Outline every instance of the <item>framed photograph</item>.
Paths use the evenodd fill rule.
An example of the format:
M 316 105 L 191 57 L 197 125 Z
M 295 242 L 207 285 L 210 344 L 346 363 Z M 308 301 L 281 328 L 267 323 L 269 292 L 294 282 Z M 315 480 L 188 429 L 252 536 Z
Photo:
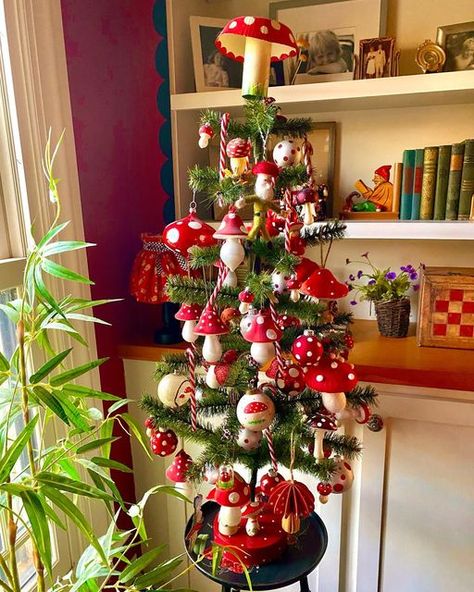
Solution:
M 354 77 L 355 63 L 354 54 L 359 45 L 360 40 L 385 35 L 387 0 L 289 0 L 270 3 L 270 16 L 291 27 L 305 58 L 300 64 L 295 57 L 283 61 L 285 72 L 285 81 L 288 85 L 293 79 L 296 84 L 350 79 Z
M 243 64 L 229 59 L 219 52 L 214 43 L 216 38 L 226 23 L 227 19 L 191 16 L 190 21 L 193 58 L 196 92 L 201 92 L 237 88 L 241 88 Z
M 379 37 L 381 38 L 364 39 L 359 42 L 359 65 L 358 79 L 364 79 L 383 78 L 392 76 L 393 67 L 395 39 L 388 37 Z
M 418 345 L 423 346 L 466 349 L 474 349 L 474 268 L 461 268 L 427 267 L 422 274 L 421 283 L 419 315 L 417 330 L 417 337 Z
M 446 56 L 446 60 L 443 71 L 461 71 L 474 69 L 474 21 L 438 27 L 436 42 L 445 50 Z

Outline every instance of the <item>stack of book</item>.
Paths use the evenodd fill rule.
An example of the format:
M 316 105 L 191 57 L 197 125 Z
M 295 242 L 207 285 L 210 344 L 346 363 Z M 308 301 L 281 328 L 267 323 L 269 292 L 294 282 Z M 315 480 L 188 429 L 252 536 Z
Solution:
M 400 201 L 400 220 L 469 220 L 471 211 L 471 202 L 474 195 L 474 139 L 469 139 L 452 145 L 433 146 L 417 149 L 405 150 L 403 154 L 403 166 Z

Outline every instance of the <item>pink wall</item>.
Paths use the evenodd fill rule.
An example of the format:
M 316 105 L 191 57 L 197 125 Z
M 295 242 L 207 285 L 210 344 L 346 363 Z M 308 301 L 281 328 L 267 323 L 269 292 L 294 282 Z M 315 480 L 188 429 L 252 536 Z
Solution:
M 157 232 L 162 228 L 164 195 L 160 183 L 160 167 L 165 159 L 158 146 L 158 132 L 162 119 L 156 107 L 156 94 L 161 81 L 154 67 L 154 55 L 159 38 L 154 29 L 152 17 L 153 0 L 61 0 L 72 109 L 86 240 L 97 243 L 97 247 L 88 250 L 90 276 L 96 282 L 92 289 L 93 298 L 125 298 L 124 302 L 109 305 L 100 310 L 102 317 L 113 324 L 112 328 L 98 326 L 96 332 L 99 355 L 113 358 L 101 369 L 102 388 L 115 394 L 125 393 L 123 366 L 116 354 L 116 345 L 131 340 L 136 333 L 152 335 L 159 321 L 159 307 L 137 304 L 128 296 L 128 277 L 134 257 L 140 248 L 140 233 L 144 231 Z M 124 463 L 131 460 L 129 442 L 124 437 L 115 453 Z M 123 481 L 123 488 L 133 497 L 133 478 Z

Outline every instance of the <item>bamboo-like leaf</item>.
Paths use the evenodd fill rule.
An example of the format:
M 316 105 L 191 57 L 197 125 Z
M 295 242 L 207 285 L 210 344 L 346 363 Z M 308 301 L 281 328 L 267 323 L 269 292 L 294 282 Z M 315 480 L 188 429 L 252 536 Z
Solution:
M 132 473 L 133 471 L 132 469 L 121 462 L 106 458 L 100 457 L 93 457 L 91 460 L 96 464 L 102 467 L 105 467 L 111 469 L 117 470 L 121 472 Z
M 85 386 L 71 383 L 69 384 L 63 384 L 62 391 L 68 394 L 71 394 L 77 397 L 90 398 L 94 398 L 100 400 L 116 401 L 119 400 L 119 397 L 115 395 L 101 391 L 98 391 Z
M 119 438 L 113 437 L 108 437 L 106 438 L 102 438 L 96 439 L 77 448 L 76 453 L 80 455 L 90 451 L 101 447 L 106 444 L 111 443 Z
M 111 323 L 110 323 L 99 318 L 94 316 L 82 314 L 80 313 L 66 313 L 66 318 L 71 320 L 76 320 L 86 322 L 90 322 L 107 326 L 111 326 Z
M 54 309 L 60 316 L 65 317 L 63 312 L 54 298 L 47 289 L 42 278 L 41 269 L 40 267 L 35 267 L 33 272 L 35 290 L 44 302 L 48 303 L 52 309 Z
M 0 372 L 5 372 L 9 371 L 10 367 L 10 364 L 8 360 L 3 354 L 4 353 L 0 352 Z
M 69 225 L 69 221 L 60 224 L 54 227 L 47 232 L 42 238 L 39 242 L 37 246 L 37 251 L 41 250 L 43 246 L 47 244 L 57 235 L 65 228 Z
M 124 583 L 130 582 L 131 580 L 150 565 L 163 551 L 166 546 L 165 544 L 162 544 L 157 547 L 150 550 L 139 557 L 130 563 L 123 571 L 119 579 L 119 582 Z
M 218 545 L 213 545 L 212 550 L 212 575 L 216 575 L 218 569 L 221 563 L 224 551 L 222 547 Z
M 65 252 L 69 252 L 85 248 L 96 246 L 96 244 L 82 241 L 58 241 L 46 246 L 42 251 L 43 256 L 46 257 L 57 254 Z
M 38 497 L 40 500 L 43 507 L 45 513 L 49 519 L 53 522 L 60 528 L 66 531 L 67 530 L 66 526 L 62 520 L 60 519 L 58 515 L 51 506 L 50 506 L 42 493 L 38 493 Z
M 162 563 L 146 574 L 137 578 L 134 582 L 134 587 L 139 589 L 146 588 L 146 587 L 163 583 L 169 578 L 171 572 L 176 570 L 182 562 L 183 555 L 180 555 Z
M 97 488 L 82 482 L 71 479 L 67 477 L 46 471 L 42 471 L 35 476 L 35 478 L 39 483 L 62 491 L 66 491 L 75 494 L 86 497 L 102 499 L 108 501 L 112 501 L 113 499 L 109 494 Z
M 55 376 L 50 379 L 50 384 L 54 386 L 59 386 L 64 384 L 86 373 L 99 366 L 108 360 L 108 358 L 100 358 L 102 359 L 95 360 L 59 374 Z
M 67 476 L 76 481 L 81 481 L 81 477 L 75 465 L 71 459 L 66 457 L 64 457 L 58 460 L 58 464 Z
M 41 488 L 41 490 L 45 496 L 73 522 L 79 529 L 88 541 L 96 550 L 100 555 L 104 562 L 108 562 L 103 550 L 97 538 L 94 533 L 92 528 L 80 510 L 70 499 L 55 488 L 46 486 Z
M 63 360 L 67 357 L 72 350 L 72 347 L 58 354 L 48 361 L 36 372 L 30 377 L 30 382 L 35 383 L 40 382 L 44 378 L 55 368 L 61 364 Z
M 70 426 L 70 421 L 61 401 L 53 394 L 48 391 L 44 388 L 40 386 L 35 386 L 33 390 L 34 395 L 38 401 L 40 401 L 43 405 L 47 407 L 58 417 L 65 423 Z
M 7 317 L 12 323 L 16 325 L 19 319 L 19 312 L 13 308 L 9 306 L 4 304 L 0 304 L 0 309 Z
M 107 414 L 109 417 L 111 416 L 117 411 L 121 408 L 129 404 L 130 400 L 128 399 L 120 399 L 111 405 L 108 409 Z
M 42 269 L 47 273 L 55 277 L 62 279 L 90 285 L 94 285 L 94 282 L 88 278 L 78 273 L 55 262 L 48 259 L 43 259 L 41 263 Z
M 13 444 L 9 447 L 4 456 L 0 458 L 0 483 L 6 481 L 12 470 L 15 464 L 24 450 L 26 444 L 31 437 L 38 421 L 38 415 L 35 415 L 23 429 L 15 440 Z
M 34 540 L 42 561 L 50 575 L 52 575 L 52 554 L 50 532 L 47 517 L 45 511 L 37 493 L 30 491 L 21 493 L 23 505 L 31 525 L 30 533 Z
M 120 417 L 125 421 L 135 437 L 139 442 L 149 458 L 152 458 L 151 454 L 149 450 L 149 444 L 143 433 L 139 424 L 135 418 L 128 413 L 122 413 Z

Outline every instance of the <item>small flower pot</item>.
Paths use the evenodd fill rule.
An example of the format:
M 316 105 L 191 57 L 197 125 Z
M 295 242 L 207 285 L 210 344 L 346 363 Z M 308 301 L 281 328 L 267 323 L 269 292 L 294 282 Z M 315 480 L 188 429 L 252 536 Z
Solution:
M 375 309 L 379 332 L 383 336 L 400 338 L 407 336 L 409 326 L 410 306 L 410 301 L 407 297 L 398 300 L 378 302 L 375 303 Z

